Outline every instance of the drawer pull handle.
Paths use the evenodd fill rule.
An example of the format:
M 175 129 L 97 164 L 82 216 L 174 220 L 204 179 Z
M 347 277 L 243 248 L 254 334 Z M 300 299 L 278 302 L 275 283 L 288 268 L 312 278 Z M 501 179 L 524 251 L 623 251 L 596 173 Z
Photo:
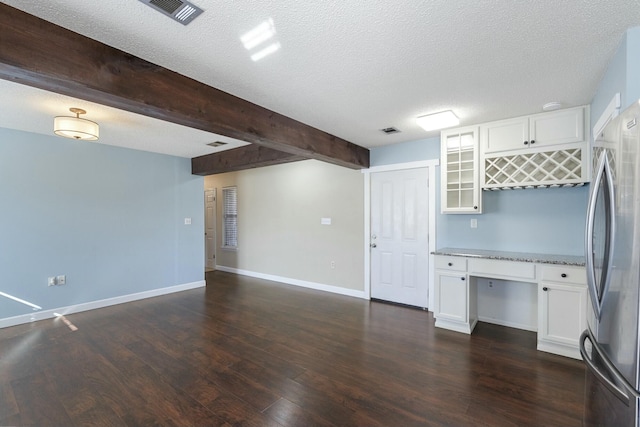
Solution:
M 566 273 L 562 273 L 561 276 L 562 278 L 566 278 L 567 276 L 567 274 Z
M 453 266 L 453 263 L 449 262 L 448 265 L 449 267 Z
M 548 287 L 543 287 L 542 290 L 544 291 L 548 291 Z

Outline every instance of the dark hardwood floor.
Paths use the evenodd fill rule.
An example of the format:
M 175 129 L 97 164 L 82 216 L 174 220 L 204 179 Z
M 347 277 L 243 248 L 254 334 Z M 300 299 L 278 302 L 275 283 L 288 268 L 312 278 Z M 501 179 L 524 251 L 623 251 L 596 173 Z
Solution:
M 436 329 L 430 312 L 324 293 L 220 272 L 208 272 L 204 288 L 67 316 L 79 329 L 74 333 L 59 319 L 0 329 L 0 425 L 209 426 L 219 425 L 278 426 L 467 426 L 581 426 L 585 369 L 582 362 L 536 351 L 535 333 L 480 323 L 472 336 Z

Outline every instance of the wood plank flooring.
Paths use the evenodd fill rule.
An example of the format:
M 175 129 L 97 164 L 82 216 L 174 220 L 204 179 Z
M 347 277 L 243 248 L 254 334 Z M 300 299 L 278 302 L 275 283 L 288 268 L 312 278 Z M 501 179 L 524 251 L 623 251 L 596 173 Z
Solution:
M 58 319 L 0 329 L 0 425 L 111 426 L 237 426 L 581 426 L 584 386 L 584 368 L 582 362 L 536 351 L 535 333 L 480 323 L 472 336 L 433 328 L 433 315 L 424 311 L 319 292 L 220 272 L 207 272 L 207 288 L 194 290 L 67 316 L 79 329 L 74 333 Z

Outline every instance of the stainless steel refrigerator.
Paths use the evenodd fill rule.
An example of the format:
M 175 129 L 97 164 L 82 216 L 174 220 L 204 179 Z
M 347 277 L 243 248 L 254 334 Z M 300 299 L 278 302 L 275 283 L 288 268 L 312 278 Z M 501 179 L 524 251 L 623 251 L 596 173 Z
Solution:
M 640 104 L 636 102 L 608 124 L 594 142 L 595 165 L 589 200 L 585 246 L 588 285 L 591 303 L 588 318 L 588 328 L 582 335 L 580 341 L 580 351 L 587 366 L 584 416 L 583 425 L 588 426 L 640 426 L 639 357 L 640 336 L 639 332 L 640 280 Z

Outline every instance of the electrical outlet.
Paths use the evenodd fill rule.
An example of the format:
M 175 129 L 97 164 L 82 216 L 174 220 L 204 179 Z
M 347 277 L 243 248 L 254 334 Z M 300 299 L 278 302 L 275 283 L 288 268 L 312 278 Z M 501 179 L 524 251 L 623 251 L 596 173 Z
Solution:
M 335 261 L 331 261 L 330 265 L 331 269 L 335 269 Z
M 48 286 L 55 286 L 57 284 L 56 281 L 56 277 L 48 277 Z
M 477 219 L 474 218 L 470 220 L 470 227 L 473 228 L 477 228 Z
M 66 275 L 60 275 L 56 277 L 56 284 L 59 285 L 66 285 Z

